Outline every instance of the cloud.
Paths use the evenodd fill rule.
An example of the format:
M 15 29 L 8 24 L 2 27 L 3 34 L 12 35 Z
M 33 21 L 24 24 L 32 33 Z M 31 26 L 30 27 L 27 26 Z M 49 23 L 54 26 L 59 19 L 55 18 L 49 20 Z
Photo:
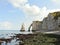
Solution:
M 9 1 L 13 6 L 22 10 L 23 12 L 24 13 L 26 14 L 24 15 L 28 18 L 32 18 L 32 20 L 43 20 L 43 18 L 47 16 L 49 12 L 52 12 L 58 10 L 60 9 L 53 9 L 51 10 L 46 8 L 48 7 L 45 6 L 41 8 L 36 5 L 30 5 L 30 3 L 28 3 L 28 0 L 9 0 Z
M 20 8 L 24 6 L 28 1 L 29 0 L 7 0 L 14 6 Z
M 60 4 L 60 0 L 50 0 L 56 4 Z
M 49 13 L 56 12 L 56 11 L 60 11 L 60 9 L 52 9 L 50 10 L 49 8 Z
M 40 11 L 40 8 L 38 6 L 34 5 L 30 6 L 31 5 L 27 4 L 23 7 L 24 14 L 25 13 L 28 15 L 39 15 Z
M 7 21 L 3 22 L 0 22 L 0 29 L 6 30 L 7 29 L 11 29 L 12 27 L 12 23 Z
M 51 12 L 60 11 L 60 9 L 49 9 L 45 6 L 41 8 L 39 6 L 35 5 L 30 5 L 30 3 L 28 3 L 28 0 L 9 0 L 9 1 L 13 6 L 22 10 L 23 12 L 23 14 L 24 12 L 27 19 L 25 23 L 27 25 L 24 27 L 29 27 L 29 25 L 30 25 L 32 21 L 36 20 L 40 20 L 40 21 L 44 19 L 46 16 L 47 18 L 47 15 Z M 59 2 L 60 0 L 51 0 L 54 2 Z M 28 21 L 29 19 L 30 21 Z M 32 20 L 30 20 L 30 19 L 31 19 Z

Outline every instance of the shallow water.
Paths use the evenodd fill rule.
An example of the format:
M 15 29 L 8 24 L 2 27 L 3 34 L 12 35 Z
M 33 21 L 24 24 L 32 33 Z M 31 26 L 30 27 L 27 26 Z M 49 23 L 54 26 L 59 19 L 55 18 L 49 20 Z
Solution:
M 0 38 L 12 38 L 9 36 L 14 36 L 16 34 L 24 34 L 33 33 L 31 32 L 21 32 L 18 30 L 0 30 Z M 12 42 L 9 42 L 6 44 L 5 40 L 1 45 L 19 45 L 20 39 L 19 41 L 15 41 L 18 39 L 15 38 L 10 41 Z

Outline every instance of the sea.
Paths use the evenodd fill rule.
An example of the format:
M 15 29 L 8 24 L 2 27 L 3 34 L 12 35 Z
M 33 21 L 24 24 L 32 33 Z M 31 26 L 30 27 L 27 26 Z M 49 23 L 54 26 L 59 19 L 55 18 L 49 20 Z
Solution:
M 10 36 L 14 36 L 16 34 L 24 34 L 33 33 L 31 32 L 27 32 L 29 31 L 24 32 L 20 32 L 20 30 L 0 30 L 0 39 L 3 38 L 10 38 Z M 15 39 L 11 40 L 11 42 L 7 43 L 5 41 L 2 43 L 0 45 L 19 45 L 19 42 L 21 41 L 16 41 L 16 37 Z

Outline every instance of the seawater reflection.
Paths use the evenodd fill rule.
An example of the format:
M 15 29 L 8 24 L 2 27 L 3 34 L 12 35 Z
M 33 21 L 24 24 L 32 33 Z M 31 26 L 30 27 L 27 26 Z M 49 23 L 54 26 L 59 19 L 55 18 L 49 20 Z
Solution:
M 31 32 L 21 32 L 18 30 L 3 30 L 5 31 L 1 30 L 0 31 L 0 45 L 20 45 L 20 42 L 23 42 L 14 36 L 17 36 L 14 34 L 24 34 L 33 33 Z

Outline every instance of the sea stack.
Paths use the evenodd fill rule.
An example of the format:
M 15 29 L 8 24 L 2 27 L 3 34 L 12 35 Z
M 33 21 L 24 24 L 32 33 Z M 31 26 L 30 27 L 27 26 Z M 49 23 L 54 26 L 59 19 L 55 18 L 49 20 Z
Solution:
M 23 25 L 22 23 L 21 30 L 19 31 L 24 32 L 25 30 L 24 23 Z

